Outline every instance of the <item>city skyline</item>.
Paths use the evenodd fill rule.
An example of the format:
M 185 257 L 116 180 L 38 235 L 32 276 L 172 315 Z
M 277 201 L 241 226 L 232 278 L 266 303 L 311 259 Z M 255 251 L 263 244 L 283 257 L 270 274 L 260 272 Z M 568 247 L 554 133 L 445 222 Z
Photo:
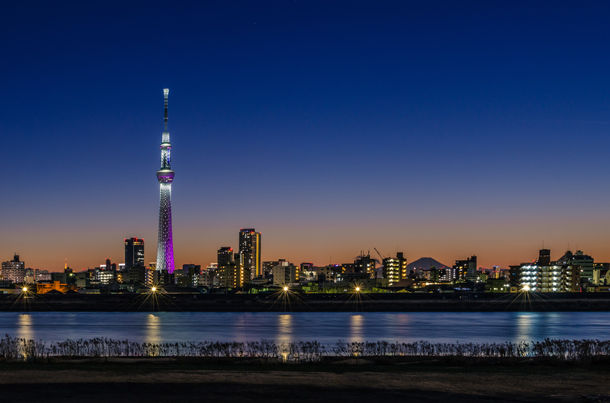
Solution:
M 172 133 L 176 134 L 180 177 L 173 218 L 176 265 L 214 262 L 217 247 L 236 244 L 235 229 L 253 227 L 265 235 L 262 260 L 281 258 L 325 264 L 349 261 L 362 250 L 379 249 L 388 256 L 402 250 L 409 261 L 428 255 L 446 264 L 476 254 L 482 267 L 507 266 L 532 257 L 545 245 L 559 256 L 567 249 L 580 249 L 602 261 L 610 261 L 610 227 L 607 152 L 610 146 L 609 80 L 607 5 L 534 9 L 520 4 L 501 12 L 485 4 L 446 5 L 442 12 L 432 6 L 391 4 L 373 9 L 362 3 L 311 4 L 280 4 L 263 12 L 245 3 L 235 9 L 216 4 L 185 6 L 168 11 L 152 2 L 145 20 L 138 17 L 141 10 L 128 4 L 120 18 L 91 4 L 32 10 L 16 3 L 7 7 L 3 35 L 15 39 L 6 46 L 7 63 L 0 67 L 6 80 L 0 120 L 6 145 L 5 168 L 12 182 L 1 208 L 0 255 L 6 260 L 16 252 L 34 267 L 62 270 L 65 261 L 79 269 L 122 258 L 121 239 L 136 236 L 147 240 L 146 263 L 155 261 L 159 201 L 151 171 L 158 169 L 159 89 L 169 86 L 173 95 Z
M 252 278 L 262 274 L 262 263 L 270 263 L 278 260 L 298 264 L 314 265 L 318 267 L 348 265 L 362 257 L 369 257 L 377 262 L 377 268 L 381 269 L 384 265 L 382 261 L 388 258 L 392 260 L 396 254 L 408 264 L 421 260 L 427 262 L 431 259 L 442 266 L 449 267 L 453 264 L 458 265 L 462 262 L 468 261 L 470 255 L 464 254 L 449 258 L 448 260 L 438 259 L 434 256 L 423 255 L 410 257 L 400 250 L 388 253 L 381 252 L 378 248 L 368 249 L 362 249 L 345 259 L 331 260 L 325 262 L 303 259 L 293 259 L 284 255 L 262 258 L 260 242 L 261 232 L 256 232 L 254 228 L 241 228 L 237 239 L 218 246 L 215 257 L 208 262 L 194 261 L 175 266 L 175 268 L 197 264 L 205 269 L 220 263 L 217 257 L 220 250 L 228 250 L 232 257 L 235 249 L 235 260 L 242 259 L 241 264 L 252 272 Z M 46 266 L 38 267 L 28 263 L 27 268 L 46 270 L 58 272 L 68 268 L 75 270 L 85 270 L 100 267 L 105 267 L 109 261 L 117 265 L 121 264 L 127 269 L 132 266 L 128 262 L 137 260 L 139 265 L 167 271 L 167 269 L 159 269 L 154 261 L 145 260 L 144 238 L 132 237 L 123 239 L 124 248 L 122 253 L 117 255 L 107 255 L 102 259 L 105 263 L 96 262 L 83 266 L 71 266 L 66 258 L 62 267 L 55 270 Z M 490 269 L 499 268 L 506 271 L 511 266 L 537 262 L 536 254 L 544 252 L 548 254 L 548 262 L 553 261 L 566 253 L 579 252 L 588 253 L 586 249 L 549 249 L 544 245 L 541 249 L 536 249 L 534 254 L 522 257 L 514 257 L 508 265 L 475 265 L 471 269 Z M 242 236 L 245 233 L 255 234 L 256 238 L 254 245 L 258 245 L 254 254 L 258 258 L 253 261 L 249 258 L 252 249 L 243 249 Z M 21 252 L 14 251 L 12 256 L 19 257 Z M 154 253 L 158 253 L 158 244 Z M 476 254 L 471 257 L 476 260 Z M 234 249 L 233 244 L 239 245 Z M 602 262 L 601 258 L 595 261 Z M 128 254 L 132 258 L 127 258 Z

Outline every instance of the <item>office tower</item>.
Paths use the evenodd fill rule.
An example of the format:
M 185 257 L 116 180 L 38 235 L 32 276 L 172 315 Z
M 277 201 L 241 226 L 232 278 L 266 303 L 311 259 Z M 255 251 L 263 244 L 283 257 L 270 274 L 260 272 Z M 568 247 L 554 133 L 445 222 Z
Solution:
M 2 264 L 2 268 L 1 272 L 4 280 L 7 280 L 17 284 L 25 282 L 26 269 L 25 271 L 25 265 L 23 261 L 20 261 L 19 255 L 15 254 L 13 260 L 4 262 Z
M 168 99 L 169 89 L 164 89 L 164 130 L 162 134 L 161 153 L 161 166 L 157 173 L 157 177 L 160 188 L 160 201 L 157 256 L 156 270 L 161 271 L 166 271 L 171 274 L 174 270 L 173 238 L 172 233 L 171 189 L 174 176 L 174 172 L 171 167 L 171 150 L 170 135 L 168 129 Z
M 399 281 L 407 278 L 407 261 L 404 257 L 404 255 L 402 252 L 398 252 L 396 257 L 387 257 L 383 259 L 383 276 L 387 281 L 389 287 L 396 285 Z
M 261 233 L 252 228 L 240 229 L 239 238 L 239 253 L 240 257 L 239 261 L 243 264 L 244 269 L 249 272 L 252 277 L 259 277 L 263 275 L 261 260 Z
M 233 257 L 234 255 L 233 248 L 229 247 L 222 247 L 218 250 L 217 255 L 217 264 L 218 268 L 220 268 L 228 265 L 233 262 Z
M 125 248 L 125 257 L 124 270 L 128 270 L 135 266 L 144 266 L 144 240 L 140 238 L 132 237 L 124 240 Z

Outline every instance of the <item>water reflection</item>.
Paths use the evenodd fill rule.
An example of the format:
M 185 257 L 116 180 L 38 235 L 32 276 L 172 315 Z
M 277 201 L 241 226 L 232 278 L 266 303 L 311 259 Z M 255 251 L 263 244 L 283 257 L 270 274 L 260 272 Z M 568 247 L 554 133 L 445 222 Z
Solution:
M 396 336 L 399 337 L 409 337 L 409 329 L 410 319 L 409 314 L 404 313 L 400 313 L 393 316 L 389 316 L 388 319 L 392 325 L 396 327 L 397 331 Z
M 148 343 L 157 344 L 161 342 L 160 332 L 161 326 L 161 321 L 159 316 L 154 314 L 148 314 L 146 324 L 146 337 L 145 341 Z
M 247 340 L 248 332 L 249 327 L 251 322 L 254 322 L 254 318 L 250 317 L 251 316 L 247 314 L 244 315 L 237 318 L 234 322 L 233 327 L 232 325 L 233 330 L 234 340 L 237 341 L 242 341 Z
M 27 340 L 32 339 L 33 341 L 34 337 L 32 317 L 30 314 L 19 314 L 18 320 L 17 337 L 26 339 Z
M 77 338 L 106 337 L 152 343 L 207 340 L 234 341 L 259 341 L 263 339 L 283 343 L 297 340 L 304 341 L 316 341 L 333 344 L 338 340 L 352 341 L 381 340 L 407 342 L 421 340 L 433 342 L 493 342 L 542 340 L 546 338 L 582 339 L 589 338 L 607 339 L 610 332 L 610 312 L 587 312 L 529 313 L 525 312 L 465 313 L 416 312 L 412 313 L 343 312 L 263 313 L 168 312 L 160 313 L 145 312 L 123 313 L 83 312 L 38 312 L 28 313 L 0 312 L 0 335 L 55 342 Z
M 355 314 L 350 316 L 350 329 L 349 342 L 359 342 L 363 341 L 364 323 L 364 316 L 361 314 Z
M 534 337 L 535 317 L 533 313 L 519 313 L 517 317 L 517 332 L 515 342 L 528 341 L 532 340 Z
M 291 342 L 293 338 L 292 336 L 293 328 L 292 324 L 293 318 L 291 314 L 279 314 L 278 317 L 278 330 L 276 339 L 278 344 L 285 344 Z

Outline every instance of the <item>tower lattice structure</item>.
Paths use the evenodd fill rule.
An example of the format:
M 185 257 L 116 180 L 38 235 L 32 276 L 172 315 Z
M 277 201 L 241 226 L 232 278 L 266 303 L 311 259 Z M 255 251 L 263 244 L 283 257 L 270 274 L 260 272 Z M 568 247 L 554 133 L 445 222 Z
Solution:
M 157 177 L 160 188 L 160 199 L 159 220 L 158 237 L 157 260 L 157 270 L 165 270 L 171 274 L 174 270 L 173 236 L 172 233 L 172 220 L 171 197 L 172 184 L 175 174 L 171 167 L 171 151 L 170 134 L 168 130 L 168 101 L 169 89 L 163 89 L 164 101 L 164 130 L 162 134 L 162 142 L 160 146 L 161 152 L 161 167 L 157 172 Z

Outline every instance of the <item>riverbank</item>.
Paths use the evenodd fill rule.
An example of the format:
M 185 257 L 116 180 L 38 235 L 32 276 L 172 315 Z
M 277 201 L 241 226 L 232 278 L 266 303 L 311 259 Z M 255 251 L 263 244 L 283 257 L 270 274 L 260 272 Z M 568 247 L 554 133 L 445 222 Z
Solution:
M 234 312 L 351 312 L 355 311 L 368 312 L 502 312 L 507 311 L 522 312 L 599 311 L 610 311 L 610 293 L 566 293 L 538 294 L 534 293 L 502 294 L 471 293 L 457 294 L 410 294 L 406 293 L 386 294 L 298 294 L 294 293 L 278 294 L 232 294 L 228 295 L 206 294 L 121 294 L 83 295 L 75 293 L 62 295 L 0 295 L 0 311 L 96 311 L 105 312 L 151 311 Z
M 14 402 L 71 402 L 196 401 L 200 400 L 235 402 L 257 401 L 274 402 L 366 401 L 371 400 L 389 402 L 410 401 L 495 402 L 501 401 L 520 402 L 563 401 L 610 402 L 610 388 L 607 382 L 610 364 L 606 361 L 560 363 L 534 360 L 453 360 L 417 359 L 397 362 L 359 359 L 326 361 L 321 363 L 293 364 L 266 363 L 259 361 L 222 361 L 171 359 L 125 359 L 119 360 L 89 359 L 26 363 L 22 362 L 0 363 L 0 384 L 3 400 Z
M 71 339 L 48 343 L 42 340 L 5 335 L 0 341 L 0 361 L 17 361 L 22 360 L 42 362 L 52 361 L 61 358 L 87 358 L 126 359 L 158 357 L 209 360 L 221 360 L 225 362 L 239 362 L 251 360 L 269 362 L 311 363 L 316 362 L 331 362 L 338 359 L 369 358 L 380 359 L 395 363 L 414 358 L 465 360 L 512 360 L 518 362 L 523 359 L 550 360 L 570 362 L 597 360 L 604 360 L 610 357 L 610 340 L 593 340 L 547 339 L 539 341 L 464 343 L 436 343 L 423 340 L 414 342 L 370 341 L 337 341 L 328 345 L 319 341 L 277 342 L 266 340 L 245 342 L 231 341 L 187 341 L 159 343 L 139 342 L 104 337 Z

